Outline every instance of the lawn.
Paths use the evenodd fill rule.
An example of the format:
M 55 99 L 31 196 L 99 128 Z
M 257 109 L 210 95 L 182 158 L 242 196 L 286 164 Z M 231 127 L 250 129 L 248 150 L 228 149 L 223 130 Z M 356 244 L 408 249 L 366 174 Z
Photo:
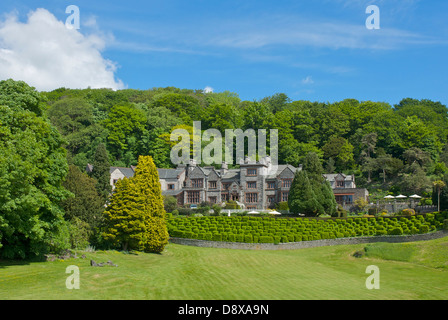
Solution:
M 163 254 L 127 253 L 115 251 L 99 251 L 86 254 L 87 258 L 70 259 L 65 261 L 39 262 L 16 262 L 0 261 L 0 299 L 101 299 L 202 300 L 217 300 L 334 299 L 374 299 L 378 300 L 397 299 L 448 299 L 448 237 L 436 240 L 401 244 L 350 245 L 279 251 L 251 251 L 192 247 L 169 244 Z M 70 290 L 66 289 L 66 267 L 76 265 L 80 270 L 80 290 Z M 365 268 L 370 265 L 377 265 L 380 271 L 380 290 L 368 290 L 365 285 L 368 275 Z M 106 262 L 110 260 L 119 266 L 90 267 L 90 259 L 100 262 Z M 364 253 L 360 259 L 352 256 L 357 250 Z

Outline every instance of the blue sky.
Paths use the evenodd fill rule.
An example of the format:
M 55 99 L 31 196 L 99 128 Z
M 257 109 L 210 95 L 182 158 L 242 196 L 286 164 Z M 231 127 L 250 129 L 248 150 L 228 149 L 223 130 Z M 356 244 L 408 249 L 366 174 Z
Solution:
M 215 1 L 192 0 L 138 1 L 56 1 L 17 1 L 0 3 L 0 79 L 12 77 L 27 81 L 41 90 L 63 86 L 70 87 L 105 86 L 141 89 L 170 86 L 192 89 L 213 88 L 214 92 L 230 91 L 238 93 L 242 100 L 255 100 L 281 92 L 287 94 L 291 99 L 330 102 L 350 98 L 397 103 L 403 98 L 429 99 L 448 104 L 448 44 L 447 1 L 391 0 L 366 1 L 346 0 L 292 1 L 237 0 Z M 81 18 L 79 30 L 74 30 L 68 35 L 60 28 L 69 15 L 65 12 L 68 5 L 78 5 Z M 377 5 L 380 10 L 380 30 L 370 30 L 365 27 L 367 5 Z M 43 27 L 42 20 L 53 22 Z

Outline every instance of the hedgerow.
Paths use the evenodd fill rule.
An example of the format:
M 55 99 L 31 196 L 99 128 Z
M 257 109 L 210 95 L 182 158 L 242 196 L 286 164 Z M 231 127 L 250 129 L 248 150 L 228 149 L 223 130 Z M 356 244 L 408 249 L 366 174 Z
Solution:
M 172 217 L 167 219 L 168 230 L 171 237 L 219 241 L 253 243 L 281 243 L 365 236 L 396 235 L 407 235 L 428 233 L 443 228 L 448 215 L 448 211 L 446 212 L 422 215 L 387 218 L 383 217 L 365 217 L 328 219 L 296 218 L 250 217 L 246 216 L 218 217 L 213 216 L 197 217 Z

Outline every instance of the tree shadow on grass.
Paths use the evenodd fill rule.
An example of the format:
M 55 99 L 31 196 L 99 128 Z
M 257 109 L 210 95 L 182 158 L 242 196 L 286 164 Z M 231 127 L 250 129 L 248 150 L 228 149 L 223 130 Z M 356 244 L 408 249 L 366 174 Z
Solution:
M 10 260 L 0 259 L 0 269 L 1 269 L 13 266 L 19 266 L 30 265 L 31 263 L 38 262 L 42 262 L 42 260 Z

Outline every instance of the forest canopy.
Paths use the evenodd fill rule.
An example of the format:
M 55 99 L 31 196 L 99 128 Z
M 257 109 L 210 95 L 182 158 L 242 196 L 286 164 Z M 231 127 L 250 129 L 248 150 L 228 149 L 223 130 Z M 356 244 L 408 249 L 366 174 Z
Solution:
M 278 129 L 279 137 L 278 155 L 280 164 L 299 166 L 309 152 L 315 152 L 319 157 L 326 173 L 339 172 L 356 175 L 358 186 L 368 186 L 375 183 L 409 192 L 430 192 L 432 188 L 430 180 L 444 175 L 447 171 L 448 161 L 447 139 L 448 133 L 447 107 L 439 102 L 405 98 L 393 107 L 390 103 L 349 99 L 331 103 L 293 100 L 283 93 L 278 93 L 259 100 L 242 101 L 237 93 L 225 91 L 218 93 L 168 87 L 143 90 L 130 89 L 115 91 L 104 89 L 92 89 L 76 90 L 63 88 L 43 93 L 47 100 L 45 109 L 52 124 L 57 127 L 65 139 L 70 161 L 81 168 L 92 162 L 95 151 L 99 143 L 106 146 L 111 165 L 128 167 L 136 164 L 140 155 L 151 155 L 158 168 L 173 168 L 170 158 L 171 143 L 168 138 L 173 128 L 185 128 L 190 132 L 194 121 L 201 121 L 202 130 L 213 128 L 219 130 L 224 137 L 225 129 Z

